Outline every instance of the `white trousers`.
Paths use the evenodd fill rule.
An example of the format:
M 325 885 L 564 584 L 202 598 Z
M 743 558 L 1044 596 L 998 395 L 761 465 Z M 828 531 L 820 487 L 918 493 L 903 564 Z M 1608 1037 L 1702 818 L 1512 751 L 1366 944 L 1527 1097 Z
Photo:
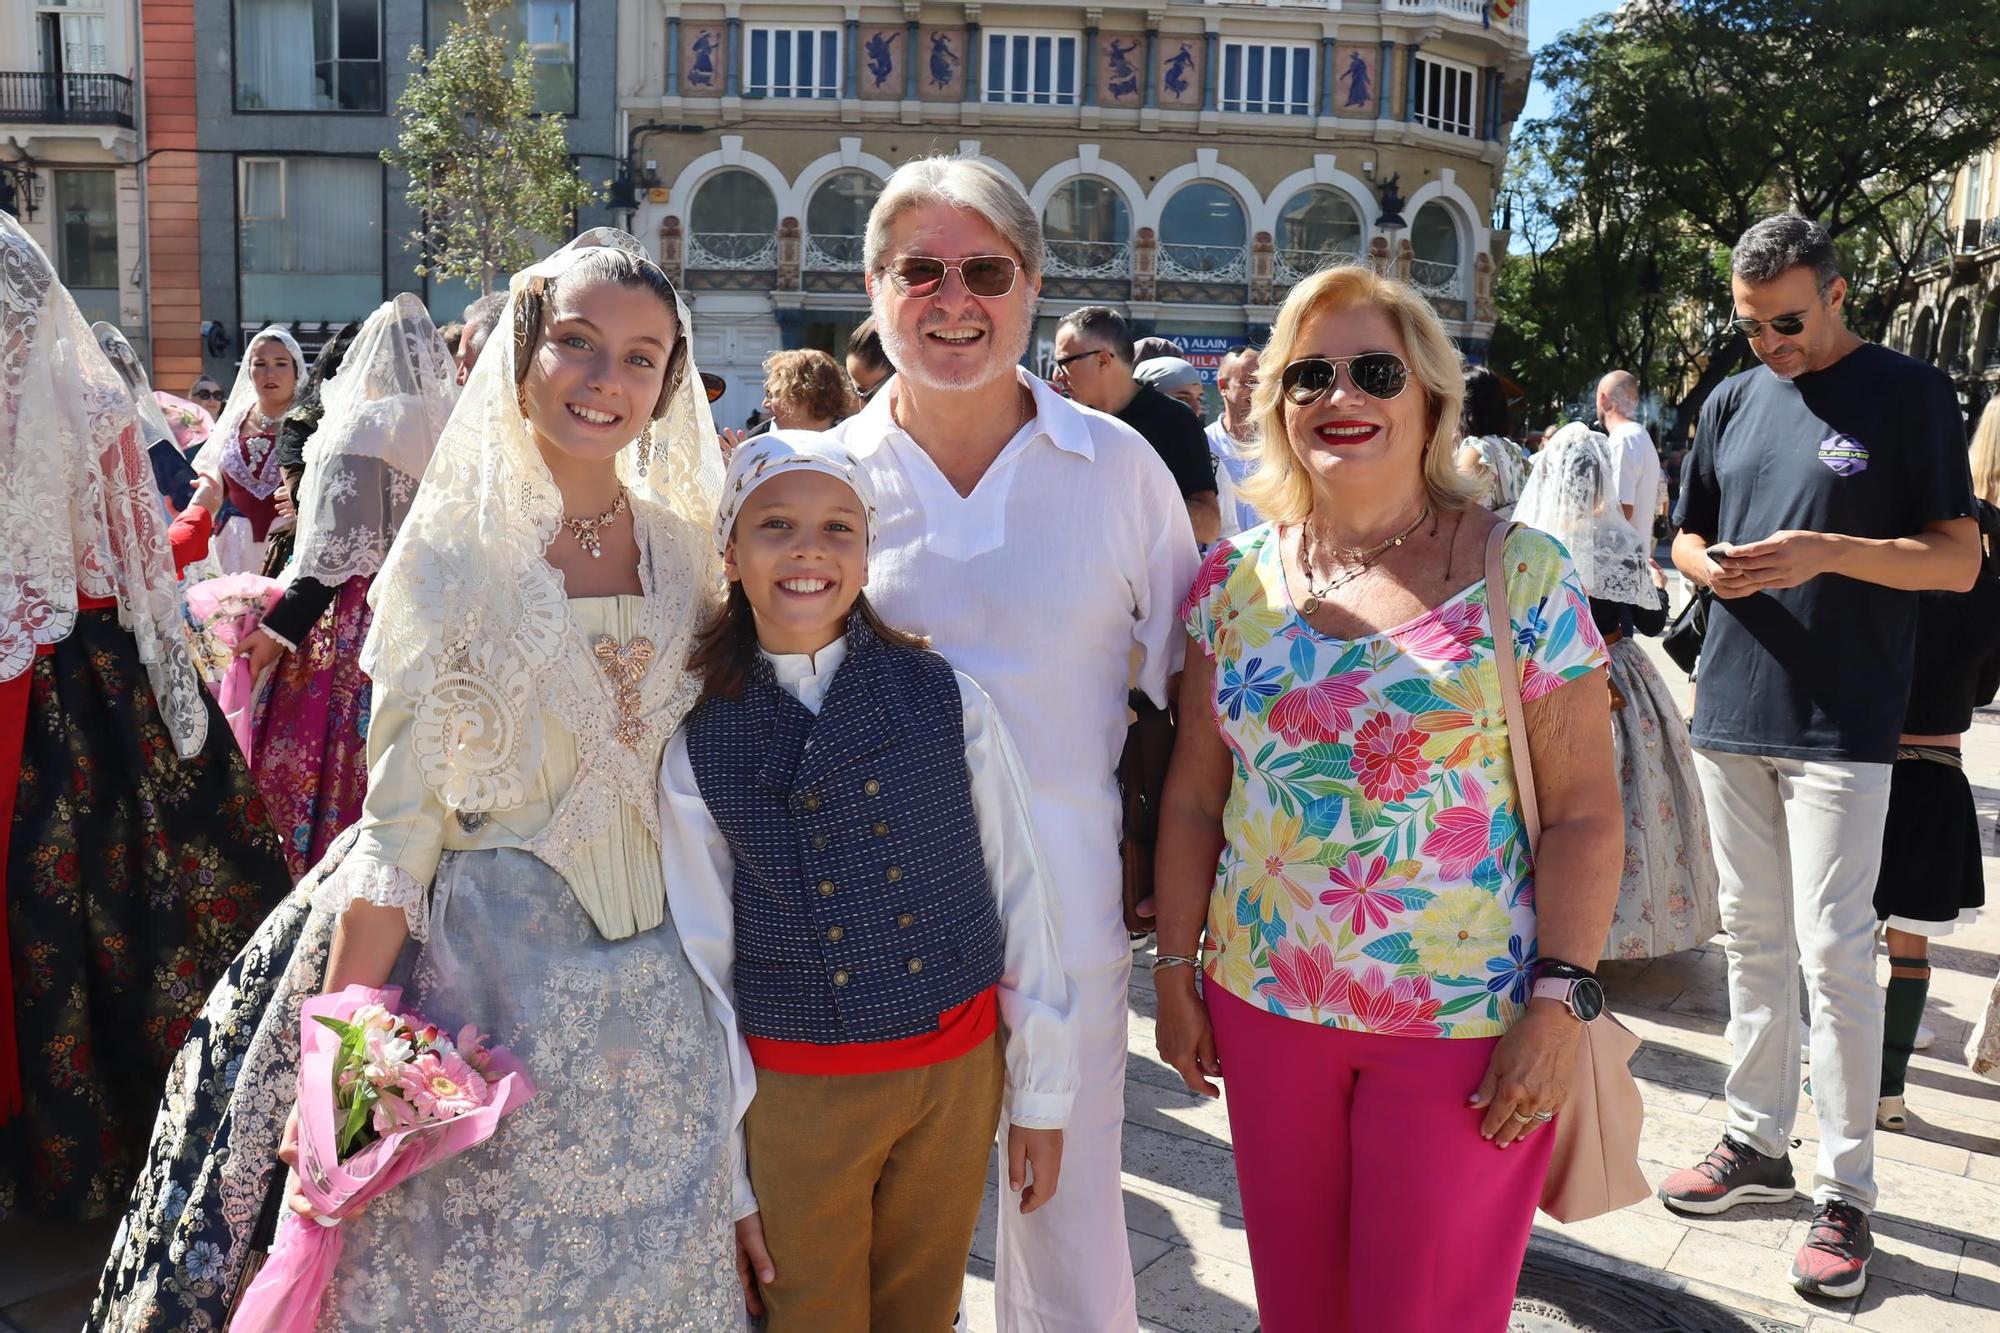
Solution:
M 1697 750 L 1696 764 L 1713 836 L 1727 961 L 1732 1065 L 1725 1087 L 1729 1133 L 1767 1156 L 1785 1155 L 1801 1095 L 1797 974 L 1803 970 L 1809 1007 L 1813 1097 L 1821 1139 L 1813 1189 L 1817 1202 L 1837 1197 L 1867 1212 L 1876 1202 L 1873 1139 L 1884 1024 L 1883 989 L 1876 984 L 1874 891 L 1880 863 L 1892 765 L 1809 761 Z
M 1025 1218 L 1018 1212 L 1018 1198 L 1006 1192 L 1003 1160 L 995 1270 L 997 1323 L 1000 1333 L 1130 1333 L 1137 1328 L 1135 1290 L 1122 1195 L 1122 1136 L 1131 960 L 1129 956 L 1108 966 L 1070 972 L 1075 991 L 1080 1085 L 1066 1130 L 1060 1184 L 1055 1198 Z

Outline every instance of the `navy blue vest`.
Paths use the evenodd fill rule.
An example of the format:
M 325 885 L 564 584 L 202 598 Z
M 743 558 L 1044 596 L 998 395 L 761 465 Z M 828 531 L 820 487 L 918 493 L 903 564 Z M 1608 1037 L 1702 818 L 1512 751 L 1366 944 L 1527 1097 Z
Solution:
M 848 651 L 817 717 L 775 683 L 768 662 L 759 656 L 739 699 L 709 698 L 687 720 L 689 755 L 698 787 L 734 858 L 735 994 L 743 1032 L 767 1039 L 832 1044 L 885 1041 L 937 1030 L 938 1016 L 998 983 L 1002 969 L 1001 927 L 985 864 L 965 760 L 962 705 L 953 669 L 935 653 L 885 644 L 856 616 L 849 625 Z

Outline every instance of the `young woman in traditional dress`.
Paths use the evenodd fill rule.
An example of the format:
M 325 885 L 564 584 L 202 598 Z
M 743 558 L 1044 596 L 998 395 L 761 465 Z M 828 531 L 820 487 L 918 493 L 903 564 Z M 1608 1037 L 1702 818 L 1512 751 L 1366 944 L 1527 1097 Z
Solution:
M 166 515 L 131 396 L 38 247 L 9 217 L 0 216 L 0 512 L 8 556 L 0 566 L 0 863 L 5 865 L 5 916 L 0 921 L 0 1210 L 77 1221 L 121 1208 L 132 1186 L 163 1079 L 206 991 L 290 883 L 262 802 L 215 706 L 200 688 L 181 627 Z
M 195 472 L 222 485 L 226 502 L 234 512 L 220 521 L 215 538 L 215 552 L 223 574 L 260 571 L 264 545 L 279 514 L 274 494 L 281 480 L 275 449 L 277 424 L 292 404 L 307 370 L 298 344 L 288 331 L 273 325 L 256 334 L 249 343 L 230 395 L 216 426 L 194 460 Z
M 365 808 L 217 989 L 172 1081 L 147 1172 L 105 1274 L 92 1327 L 160 1330 L 218 1326 L 239 1283 L 293 1098 L 302 999 L 350 984 L 402 983 L 405 1004 L 444 1024 L 474 1023 L 523 1059 L 541 1091 L 486 1144 L 412 1179 L 353 1219 L 322 1322 L 324 1329 L 735 1328 L 742 1317 L 731 1219 L 732 1131 L 752 1087 L 727 995 L 702 985 L 666 915 L 655 779 L 666 741 L 699 692 L 683 666 L 694 631 L 716 600 L 720 574 L 708 534 L 723 470 L 691 355 L 688 316 L 663 273 L 622 233 L 595 230 L 514 279 L 502 331 L 467 383 L 374 589 L 375 617 L 361 660 L 375 687 Z

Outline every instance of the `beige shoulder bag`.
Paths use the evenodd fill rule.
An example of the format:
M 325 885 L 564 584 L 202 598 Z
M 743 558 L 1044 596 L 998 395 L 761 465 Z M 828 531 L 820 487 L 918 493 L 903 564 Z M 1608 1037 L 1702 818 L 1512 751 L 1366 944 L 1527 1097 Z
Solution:
M 1601 1215 L 1645 1198 L 1652 1191 L 1638 1164 L 1638 1148 L 1643 1122 L 1643 1104 L 1628 1064 L 1642 1043 L 1606 1010 L 1580 1033 L 1572 1084 L 1565 1104 L 1549 1129 L 1556 1137 L 1539 1207 L 1558 1221 L 1571 1222 Z M 1494 528 L 1488 542 L 1485 563 L 1488 606 L 1520 812 L 1532 853 L 1539 848 L 1541 831 L 1529 743 L 1511 627 L 1511 606 L 1503 554 L 1504 541 L 1515 525 L 1504 522 Z

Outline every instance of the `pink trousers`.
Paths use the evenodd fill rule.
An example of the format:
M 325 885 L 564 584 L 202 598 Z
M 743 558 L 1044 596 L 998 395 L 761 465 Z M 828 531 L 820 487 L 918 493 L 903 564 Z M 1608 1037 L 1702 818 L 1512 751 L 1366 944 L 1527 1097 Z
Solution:
M 1466 1104 L 1479 1085 L 1498 1039 L 1439 1039 L 1358 1033 L 1273 1015 L 1209 983 L 1206 990 L 1223 1081 L 1263 1333 L 1504 1333 L 1554 1138 L 1545 1128 L 1503 1151 L 1479 1136 L 1482 1112 Z

